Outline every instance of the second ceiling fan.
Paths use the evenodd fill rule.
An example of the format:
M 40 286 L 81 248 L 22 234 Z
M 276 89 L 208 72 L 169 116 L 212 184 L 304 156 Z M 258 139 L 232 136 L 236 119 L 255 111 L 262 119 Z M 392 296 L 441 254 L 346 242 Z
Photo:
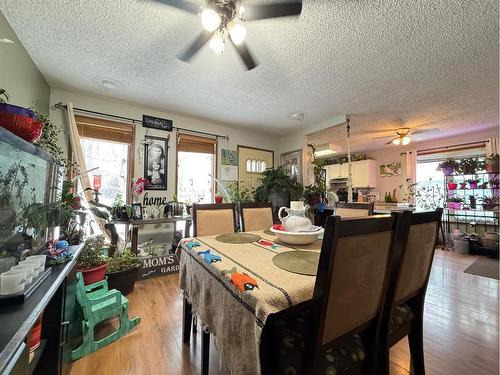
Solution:
M 182 61 L 189 62 L 200 49 L 207 43 L 216 54 L 223 54 L 227 40 L 234 46 L 247 70 L 252 70 L 257 66 L 257 62 L 250 52 L 244 41 L 246 36 L 246 29 L 242 23 L 247 21 L 300 15 L 302 10 L 302 1 L 276 3 L 257 5 L 243 5 L 241 0 L 206 0 L 206 7 L 201 7 L 197 4 L 184 0 L 153 0 L 201 17 L 201 22 L 204 29 L 197 37 L 188 48 L 177 56 Z

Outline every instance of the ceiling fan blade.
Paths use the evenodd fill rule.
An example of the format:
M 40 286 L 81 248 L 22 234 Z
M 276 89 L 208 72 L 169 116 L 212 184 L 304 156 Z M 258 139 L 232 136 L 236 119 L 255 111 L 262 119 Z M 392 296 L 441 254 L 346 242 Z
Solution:
M 247 69 L 247 70 L 251 70 L 255 68 L 258 64 L 257 63 L 248 49 L 245 43 L 239 44 L 241 45 L 237 45 L 230 39 L 232 38 L 228 38 L 237 51 L 241 59 L 245 65 Z
M 431 128 L 429 129 L 424 129 L 412 131 L 411 132 L 412 135 L 416 135 L 420 134 L 431 133 L 439 132 L 441 130 L 438 128 Z
M 151 0 L 157 2 L 171 6 L 176 8 L 193 14 L 198 15 L 200 8 L 199 4 L 192 3 L 188 1 L 182 0 Z
M 392 135 L 391 135 L 376 137 L 371 138 L 374 140 L 379 139 L 394 138 L 394 137 L 393 133 Z
M 250 21 L 263 19 L 270 18 L 294 16 L 300 15 L 302 10 L 302 2 L 282 3 L 278 3 L 261 5 L 245 6 L 244 11 L 245 17 L 243 18 L 247 21 Z
M 183 60 L 181 61 L 189 62 L 198 51 L 210 40 L 212 36 L 212 32 L 202 31 L 198 36 L 187 49 L 177 55 L 178 59 Z

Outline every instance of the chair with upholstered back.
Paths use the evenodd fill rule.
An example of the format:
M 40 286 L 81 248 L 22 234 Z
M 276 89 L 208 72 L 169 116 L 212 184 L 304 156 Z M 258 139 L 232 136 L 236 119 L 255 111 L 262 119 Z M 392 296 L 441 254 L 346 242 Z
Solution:
M 192 208 L 193 218 L 193 236 L 206 236 L 219 234 L 236 232 L 235 207 L 234 203 L 228 203 L 226 204 L 194 204 Z
M 247 232 L 252 231 L 265 230 L 270 228 L 273 224 L 273 219 L 272 204 L 269 202 L 255 202 L 251 203 L 238 203 L 238 211 L 240 219 L 241 227 L 241 231 Z
M 373 215 L 374 206 L 374 202 L 366 203 L 356 203 L 358 202 L 351 203 L 337 202 L 335 212 L 335 216 L 339 216 L 342 218 L 349 218 L 370 216 Z
M 389 348 L 408 335 L 413 373 L 417 375 L 425 375 L 425 369 L 423 343 L 423 317 L 425 296 L 431 269 L 434 254 L 438 239 L 438 235 L 443 210 L 440 208 L 435 211 L 411 214 L 411 223 L 408 229 L 408 233 L 402 254 L 401 265 L 390 281 L 395 290 L 394 297 L 387 303 L 387 311 L 390 312 L 381 323 L 380 352 L 377 356 L 380 360 L 378 374 L 388 374 L 389 360 Z

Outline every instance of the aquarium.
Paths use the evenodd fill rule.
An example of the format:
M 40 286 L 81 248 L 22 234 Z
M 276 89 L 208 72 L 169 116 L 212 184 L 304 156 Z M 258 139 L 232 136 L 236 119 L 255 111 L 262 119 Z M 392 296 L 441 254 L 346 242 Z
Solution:
M 0 272 L 7 270 L 25 256 L 42 252 L 47 241 L 53 239 L 59 225 L 60 207 L 57 200 L 60 196 L 59 169 L 57 162 L 48 154 L 4 129 L 0 127 Z

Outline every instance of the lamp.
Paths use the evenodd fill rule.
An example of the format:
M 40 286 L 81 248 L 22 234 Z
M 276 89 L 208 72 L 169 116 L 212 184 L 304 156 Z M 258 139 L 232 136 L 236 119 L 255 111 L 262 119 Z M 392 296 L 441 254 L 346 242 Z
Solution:
M 395 145 L 400 145 L 401 143 L 401 138 L 399 137 L 394 139 L 393 138 L 392 143 Z
M 214 10 L 210 8 L 207 8 L 202 11 L 201 18 L 203 27 L 208 31 L 211 32 L 215 31 L 221 24 L 221 18 L 219 14 Z
M 403 137 L 401 141 L 402 145 L 407 145 L 411 142 L 411 138 L 407 135 Z
M 247 33 L 246 28 L 242 25 L 238 23 L 233 20 L 232 20 L 228 22 L 227 27 L 230 36 L 232 41 L 237 45 L 240 45 L 245 39 Z

